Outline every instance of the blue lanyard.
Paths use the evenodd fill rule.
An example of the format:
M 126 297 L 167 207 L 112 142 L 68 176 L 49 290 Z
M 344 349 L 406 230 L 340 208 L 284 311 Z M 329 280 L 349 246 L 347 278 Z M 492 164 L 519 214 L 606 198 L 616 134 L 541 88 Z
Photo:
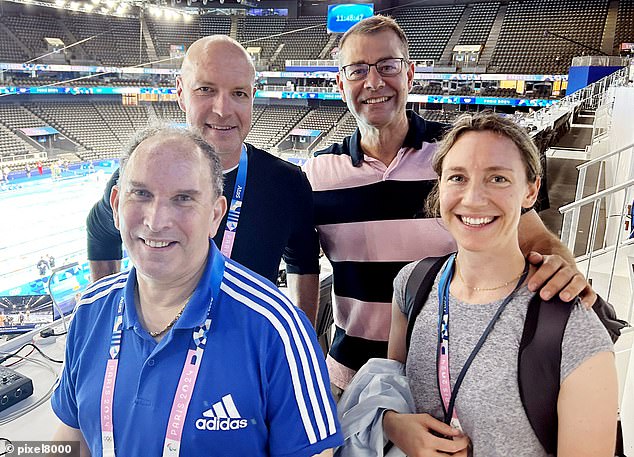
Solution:
M 441 274 L 438 287 L 439 295 L 438 326 L 437 369 L 438 386 L 444 415 L 444 422 L 460 429 L 460 425 L 455 408 L 455 401 L 463 380 L 470 366 L 494 327 L 501 314 L 523 284 L 528 274 L 528 263 L 525 264 L 525 268 L 514 289 L 502 302 L 481 336 L 465 363 L 460 372 L 453 389 L 450 388 L 449 357 L 449 290 L 455 264 L 456 253 L 448 258 L 446 265 Z
M 206 346 L 207 336 L 211 326 L 212 305 L 219 295 L 225 267 L 225 260 L 222 254 L 215 252 L 212 259 L 211 282 L 211 296 L 205 320 L 201 325 L 194 328 L 177 389 L 174 395 L 163 446 L 163 457 L 177 457 L 180 453 L 181 441 L 184 422 Z M 101 419 L 102 451 L 104 457 L 115 457 L 113 417 L 114 390 L 118 371 L 119 354 L 121 350 L 123 319 L 125 304 L 124 296 L 120 298 L 114 321 L 108 360 L 102 388 L 101 405 Z
M 226 225 L 220 249 L 222 253 L 227 257 L 231 257 L 231 255 L 239 222 L 241 208 L 243 201 L 247 175 L 248 162 L 248 158 L 246 146 L 243 143 L 240 157 L 236 179 L 232 196 L 231 204 L 228 212 Z

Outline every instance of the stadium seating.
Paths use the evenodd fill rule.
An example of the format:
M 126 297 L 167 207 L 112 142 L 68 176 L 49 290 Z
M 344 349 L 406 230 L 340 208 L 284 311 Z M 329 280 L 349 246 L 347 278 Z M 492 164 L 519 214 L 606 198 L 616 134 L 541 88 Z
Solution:
M 201 36 L 201 26 L 199 17 L 194 16 L 187 22 L 180 21 L 176 22 L 167 21 L 161 18 L 155 18 L 150 14 L 146 20 L 153 41 L 157 56 L 160 59 L 170 57 L 170 45 L 184 45 L 186 49 Z
M 177 102 L 162 102 L 154 104 L 154 109 L 158 118 L 166 120 L 170 120 L 176 123 L 186 123 L 185 114 L 180 108 Z
M 314 108 L 301 120 L 297 126 L 297 128 L 316 130 L 319 130 L 323 132 L 329 132 L 334 127 L 335 127 L 346 111 L 346 107 L 342 105 L 343 106 L 323 106 Z
M 428 59 L 439 60 L 448 41 L 454 31 L 464 9 L 464 5 L 456 5 L 446 6 L 414 6 L 397 10 L 393 16 L 405 32 L 409 41 L 410 58 L 419 60 Z
M 231 18 L 227 16 L 205 15 L 200 18 L 201 36 L 205 36 L 209 35 L 220 34 L 229 35 L 231 27 Z
M 339 121 L 336 127 L 318 143 L 314 149 L 316 151 L 324 149 L 335 143 L 339 143 L 347 136 L 351 135 L 357 127 L 356 120 L 349 112 L 346 112 Z
M 607 11 L 607 0 L 531 0 L 517 1 L 510 1 L 502 26 L 499 39 L 491 60 L 490 72 L 518 73 L 567 74 L 573 57 L 593 53 L 588 49 L 546 33 L 552 32 L 596 49 L 600 48 Z
M 231 17 L 208 14 L 176 22 L 154 17 L 147 11 L 142 20 L 131 17 L 114 17 L 76 12 L 66 12 L 34 7 L 27 13 L 20 13 L 16 7 L 0 15 L 0 62 L 22 62 L 46 52 L 44 37 L 59 37 L 67 44 L 83 39 L 88 39 L 65 54 L 68 61 L 75 57 L 110 66 L 134 65 L 149 60 L 151 55 L 161 59 L 169 57 L 171 45 L 189 45 L 200 36 L 217 33 L 232 34 L 247 47 L 261 47 L 259 63 L 281 68 L 286 60 L 316 59 L 330 42 L 322 16 L 293 18 L 274 16 L 261 17 L 249 16 L 234 18 L 234 28 Z M 559 34 L 596 48 L 601 47 L 608 0 L 493 0 L 473 3 L 467 7 L 461 2 L 436 6 L 411 6 L 394 9 L 391 13 L 407 33 L 410 43 L 411 58 L 415 60 L 440 59 L 452 43 L 485 45 L 502 3 L 507 10 L 491 61 L 489 72 L 528 73 L 566 73 L 571 57 L 591 51 L 552 36 L 543 36 L 546 30 Z M 63 103 L 30 101 L 20 108 L 0 102 L 0 145 L 4 154 L 24 153 L 30 147 L 15 133 L 17 128 L 49 124 L 83 147 L 82 158 L 117 155 L 128 136 L 154 116 L 185 123 L 185 116 L 175 101 L 124 107 L 119 101 L 78 100 L 65 99 Z M 352 132 L 356 124 L 343 105 L 318 107 L 270 105 L 264 100 L 256 100 L 253 115 L 253 128 L 247 140 L 258 146 L 269 149 L 275 147 L 294 126 L 324 131 L 319 147 L 323 147 Z M 147 86 L 174 87 L 173 76 L 108 74 L 66 83 L 65 86 Z M 413 94 L 518 97 L 513 88 L 487 87 L 474 91 L 468 85 L 424 82 L 412 88 Z M 634 41 L 634 0 L 619 0 L 614 44 Z M 43 72 L 37 74 L 8 72 L 2 75 L 5 83 L 24 87 L 59 83 L 67 75 Z M 549 86 L 539 84 L 522 96 L 545 98 L 551 97 Z M 451 119 L 449 112 L 429 111 L 424 116 L 445 120 Z
M 286 18 L 282 17 L 252 17 L 248 16 L 238 18 L 237 40 L 246 47 L 261 48 L 260 53 L 260 62 L 268 62 L 278 47 L 280 42 L 279 35 L 285 30 L 286 22 Z
M 17 37 L 19 41 L 31 51 L 29 58 L 39 57 L 49 52 L 48 45 L 43 38 L 60 38 L 66 45 L 74 42 L 71 36 L 64 31 L 57 19 L 52 16 L 42 15 L 1 15 L 0 21 Z M 14 41 L 12 47 L 17 47 Z
M 252 129 L 245 140 L 257 147 L 267 150 L 270 149 L 283 139 L 298 122 L 308 113 L 308 107 L 299 107 L 279 105 L 269 105 L 262 111 Z
M 0 156 L 19 156 L 31 153 L 36 151 L 32 147 L 23 141 L 10 129 L 0 122 Z
M 308 16 L 296 18 L 273 16 L 260 17 L 254 16 L 237 17 L 232 31 L 232 17 L 208 14 L 175 21 L 154 17 L 148 9 L 140 22 L 139 18 L 106 16 L 81 12 L 56 11 L 53 15 L 49 9 L 33 7 L 34 12 L 18 13 L 16 7 L 0 16 L 0 62 L 23 62 L 48 52 L 44 37 L 61 38 L 66 45 L 87 39 L 62 55 L 68 64 L 77 59 L 110 66 L 129 66 L 147 62 L 155 57 L 161 59 L 170 58 L 170 45 L 188 45 L 201 36 L 213 34 L 232 34 L 247 47 L 260 48 L 260 68 L 283 69 L 286 60 L 317 59 L 330 44 L 323 16 Z M 503 3 L 506 10 L 499 35 L 489 63 L 489 72 L 566 74 L 573 56 L 593 53 L 590 49 L 550 35 L 545 37 L 546 30 L 596 49 L 601 47 L 609 0 L 508 0 Z M 390 12 L 408 35 L 412 60 L 438 60 L 447 58 L 448 45 L 486 44 L 501 4 L 500 0 L 473 2 L 466 11 L 465 4 L 456 2 L 450 5 L 412 6 L 397 8 Z M 634 0 L 619 0 L 614 44 L 616 49 L 621 42 L 634 42 Z M 170 64 L 178 66 L 178 59 Z
M 18 105 L 10 104 L 0 104 L 0 126 L 3 126 L 0 130 L 0 150 L 2 155 L 7 156 L 16 156 L 32 153 L 38 150 L 19 136 L 16 131 L 20 128 L 40 127 L 46 124 L 27 110 Z
M 80 13 L 63 15 L 62 20 L 65 26 L 78 40 L 89 39 L 81 45 L 93 59 L 103 65 L 116 66 L 130 66 L 149 61 L 145 43 L 141 42 L 139 20 L 131 18 L 111 17 Z
M 621 43 L 634 43 L 634 0 L 620 0 L 619 5 L 615 35 L 615 39 L 614 41 L 615 47 L 619 47 Z
M 451 123 L 455 121 L 464 112 L 456 111 L 434 110 L 422 110 L 419 114 L 425 119 L 427 120 L 446 123 Z
M 115 121 L 108 117 L 104 118 L 103 111 L 98 109 L 95 104 L 86 102 L 43 103 L 27 105 L 29 109 L 72 140 L 94 151 L 105 153 L 109 155 L 120 152 L 122 143 L 109 121 Z M 122 127 L 117 119 L 117 129 Z M 86 161 L 85 156 L 80 157 Z
M 13 63 L 14 62 L 24 62 L 30 59 L 31 57 L 30 53 L 25 52 L 25 50 L 17 44 L 13 37 L 2 28 L 3 24 L 4 23 L 0 22 L 0 59 L 5 62 Z
M 284 69 L 284 61 L 292 59 L 317 59 L 319 55 L 328 41 L 328 36 L 326 32 L 326 26 L 323 17 L 303 17 L 295 19 L 288 19 L 285 31 L 287 34 L 280 37 L 280 40 L 284 45 L 275 59 L 269 63 L 276 68 Z
M 460 45 L 484 45 L 488 37 L 500 6 L 499 2 L 474 4 L 465 26 L 461 33 L 458 43 Z

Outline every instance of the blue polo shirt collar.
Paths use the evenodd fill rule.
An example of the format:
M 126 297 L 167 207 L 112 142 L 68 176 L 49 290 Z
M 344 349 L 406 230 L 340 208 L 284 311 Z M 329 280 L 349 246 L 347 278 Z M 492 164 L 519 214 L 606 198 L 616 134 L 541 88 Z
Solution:
M 192 329 L 203 324 L 206 318 L 212 294 L 210 289 L 213 259 L 217 256 L 223 256 L 211 240 L 205 269 L 191 298 L 181 317 L 176 322 L 173 329 Z M 125 306 L 123 324 L 124 328 L 129 329 L 137 326 L 141 328 L 135 306 L 134 293 L 137 282 L 136 279 L 136 270 L 133 266 L 129 273 L 127 282 L 124 290 Z

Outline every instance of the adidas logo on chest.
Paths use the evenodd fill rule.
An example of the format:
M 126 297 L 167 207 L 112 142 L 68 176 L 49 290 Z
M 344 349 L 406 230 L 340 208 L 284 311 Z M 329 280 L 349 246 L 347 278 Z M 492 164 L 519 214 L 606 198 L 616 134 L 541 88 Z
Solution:
M 202 417 L 196 420 L 195 425 L 198 430 L 219 431 L 227 431 L 243 429 L 248 426 L 248 420 L 242 418 L 236 407 L 231 394 L 222 397 L 221 401 L 214 404 L 208 410 L 203 412 Z

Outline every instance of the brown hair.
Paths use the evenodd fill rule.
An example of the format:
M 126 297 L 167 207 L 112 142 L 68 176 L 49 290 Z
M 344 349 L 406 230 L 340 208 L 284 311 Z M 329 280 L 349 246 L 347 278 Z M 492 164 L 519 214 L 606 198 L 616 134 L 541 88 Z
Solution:
M 342 37 L 339 42 L 339 50 L 338 57 L 340 66 L 342 64 L 341 60 L 342 50 L 346 41 L 350 36 L 357 35 L 370 35 L 386 31 L 390 31 L 394 32 L 402 43 L 402 47 L 403 55 L 406 60 L 409 60 L 408 41 L 404 32 L 394 19 L 390 17 L 381 15 L 375 15 L 359 22 L 349 29 Z
M 432 167 L 439 177 L 428 197 L 426 203 L 426 210 L 430 215 L 438 217 L 439 213 L 439 182 L 442 176 L 442 166 L 445 157 L 458 140 L 467 132 L 480 132 L 489 131 L 510 139 L 515 145 L 520 153 L 520 157 L 525 167 L 527 182 L 534 183 L 541 174 L 542 170 L 538 149 L 526 131 L 512 120 L 489 111 L 485 111 L 474 115 L 468 114 L 463 115 L 456 120 L 451 128 L 445 135 L 432 159 Z

